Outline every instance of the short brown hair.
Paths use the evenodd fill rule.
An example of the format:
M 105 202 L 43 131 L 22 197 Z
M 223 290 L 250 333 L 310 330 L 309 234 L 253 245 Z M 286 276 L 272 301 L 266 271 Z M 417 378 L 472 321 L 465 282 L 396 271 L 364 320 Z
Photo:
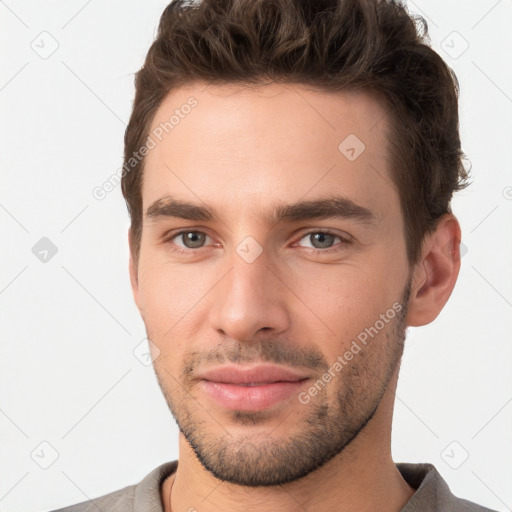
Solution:
M 137 264 L 142 233 L 142 183 L 144 160 L 133 160 L 133 156 L 146 142 L 154 115 L 168 93 L 179 86 L 198 81 L 216 84 L 260 84 L 266 82 L 305 84 L 327 92 L 355 89 L 376 93 L 385 103 L 392 125 L 389 141 L 392 179 L 399 193 L 404 224 L 408 260 L 411 265 L 418 261 L 424 236 L 433 230 L 442 215 L 449 212 L 452 193 L 467 186 L 468 172 L 464 169 L 459 134 L 458 109 L 458 84 L 455 74 L 428 44 L 428 29 L 424 18 L 411 16 L 399 2 L 381 0 L 174 0 L 165 9 L 161 17 L 157 36 L 135 78 L 136 93 L 130 120 L 126 130 L 122 190 L 130 214 L 133 238 L 131 252 Z

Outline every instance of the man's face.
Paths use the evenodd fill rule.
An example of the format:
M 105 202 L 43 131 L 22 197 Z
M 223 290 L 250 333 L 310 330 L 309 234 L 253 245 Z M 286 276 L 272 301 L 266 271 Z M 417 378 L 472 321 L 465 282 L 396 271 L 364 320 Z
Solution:
M 154 364 L 159 383 L 180 429 L 202 465 L 220 479 L 244 485 L 277 485 L 300 478 L 335 457 L 361 432 L 375 414 L 402 355 L 410 278 L 398 195 L 392 183 L 386 140 L 390 124 L 382 105 L 366 93 L 319 93 L 297 85 L 273 85 L 257 88 L 193 84 L 170 93 L 158 110 L 151 129 L 158 144 L 147 154 L 142 188 L 144 218 L 138 270 L 131 264 L 132 286 L 156 357 Z M 174 114 L 173 127 L 166 136 L 160 127 Z M 191 96 L 198 102 L 193 108 L 183 107 Z M 201 207 L 177 207 L 172 201 Z

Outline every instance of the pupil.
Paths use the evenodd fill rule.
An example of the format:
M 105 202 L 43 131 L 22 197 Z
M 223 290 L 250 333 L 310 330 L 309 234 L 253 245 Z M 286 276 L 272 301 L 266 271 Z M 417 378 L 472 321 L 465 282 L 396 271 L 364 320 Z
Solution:
M 186 232 L 185 245 L 188 247 L 193 248 L 200 247 L 202 243 L 202 239 L 203 235 L 202 233 L 194 232 L 188 232 L 187 234 Z
M 318 241 L 320 245 L 320 248 L 324 248 L 329 246 L 332 241 L 333 236 L 329 234 L 325 233 L 316 233 L 312 235 L 313 237 L 313 246 L 317 248 L 319 248 L 316 244 Z

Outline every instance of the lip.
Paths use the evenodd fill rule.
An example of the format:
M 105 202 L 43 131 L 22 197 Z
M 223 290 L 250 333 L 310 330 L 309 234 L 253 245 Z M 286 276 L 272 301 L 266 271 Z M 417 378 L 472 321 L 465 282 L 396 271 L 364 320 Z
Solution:
M 288 382 L 294 382 L 308 378 L 308 376 L 295 370 L 277 365 L 266 365 L 261 364 L 251 366 L 227 365 L 216 367 L 205 371 L 199 374 L 198 378 L 204 380 L 220 383 L 235 384 L 263 384 L 281 381 Z
M 274 365 L 240 366 L 227 365 L 204 371 L 198 375 L 199 383 L 202 390 L 219 405 L 225 408 L 233 410 L 256 411 L 269 408 L 287 399 L 302 386 L 309 376 L 291 369 Z

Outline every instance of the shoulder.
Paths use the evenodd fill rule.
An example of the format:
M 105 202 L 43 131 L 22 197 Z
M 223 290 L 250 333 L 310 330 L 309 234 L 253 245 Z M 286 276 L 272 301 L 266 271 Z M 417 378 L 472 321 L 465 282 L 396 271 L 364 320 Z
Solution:
M 53 511 L 54 512 L 98 512 L 98 510 L 106 512 L 127 512 L 133 510 L 134 496 L 136 485 L 132 485 L 102 496 Z
M 158 511 L 162 510 L 161 506 L 160 487 L 163 481 L 177 469 L 177 461 L 173 461 L 164 463 L 153 470 L 137 484 L 130 485 L 110 493 L 85 501 L 52 511 L 53 512 L 131 512 L 141 510 L 150 510 Z
M 397 463 L 396 466 L 408 484 L 416 490 L 414 495 L 400 512 L 497 512 L 476 503 L 455 496 L 451 491 L 448 485 L 434 465 L 427 463 L 416 464 L 406 463 Z

